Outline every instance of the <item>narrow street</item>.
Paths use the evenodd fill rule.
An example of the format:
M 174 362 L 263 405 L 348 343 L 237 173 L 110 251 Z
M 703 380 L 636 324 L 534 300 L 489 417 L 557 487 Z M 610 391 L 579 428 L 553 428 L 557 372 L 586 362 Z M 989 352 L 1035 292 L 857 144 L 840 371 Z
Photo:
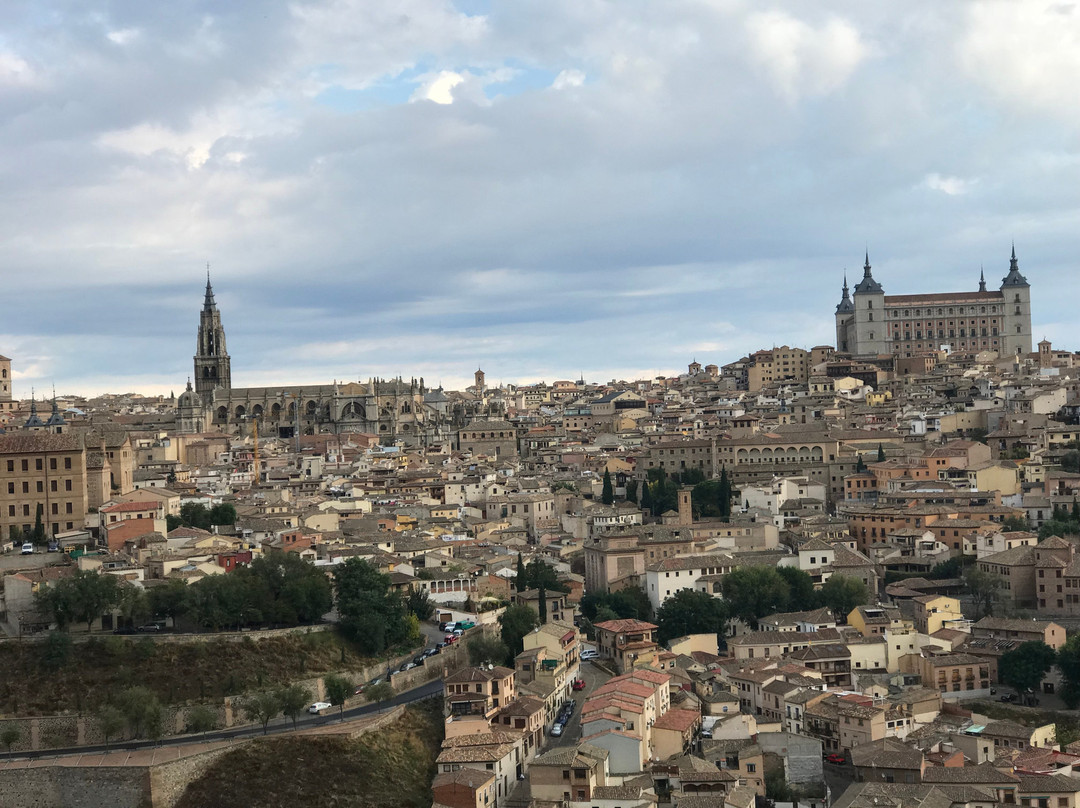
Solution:
M 555 738 L 548 737 L 547 748 L 576 745 L 580 740 L 581 734 L 580 720 L 583 704 L 593 691 L 608 681 L 612 677 L 607 672 L 595 666 L 590 662 L 581 662 L 579 675 L 587 683 L 584 690 L 573 692 L 575 704 L 575 710 L 570 720 L 565 727 L 561 737 Z

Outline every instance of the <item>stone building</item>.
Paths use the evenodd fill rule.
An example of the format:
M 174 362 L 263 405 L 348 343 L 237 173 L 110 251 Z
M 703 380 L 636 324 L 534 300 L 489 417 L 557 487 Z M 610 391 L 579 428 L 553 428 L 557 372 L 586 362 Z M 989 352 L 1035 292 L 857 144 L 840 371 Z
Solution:
M 87 454 L 82 435 L 58 434 L 41 431 L 0 435 L 0 530 L 5 537 L 11 534 L 12 528 L 27 534 L 33 530 L 39 508 L 47 536 L 83 528 L 89 508 Z
M 941 350 L 942 346 L 961 352 L 994 351 L 1003 356 L 1032 353 L 1030 286 L 1019 270 L 1014 247 L 1009 269 L 998 290 L 988 292 L 984 277 L 980 278 L 979 291 L 899 295 L 886 295 L 881 284 L 874 279 L 867 253 L 863 276 L 850 296 L 845 277 L 841 301 L 836 308 L 835 318 L 837 350 L 856 356 L 894 355 L 906 358 L 920 352 Z

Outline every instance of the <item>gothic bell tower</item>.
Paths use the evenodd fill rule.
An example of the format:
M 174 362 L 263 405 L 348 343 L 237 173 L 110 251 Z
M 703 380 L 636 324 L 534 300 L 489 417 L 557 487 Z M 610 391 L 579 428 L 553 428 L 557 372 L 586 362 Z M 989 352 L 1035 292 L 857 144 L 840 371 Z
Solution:
M 220 314 L 215 301 L 208 269 L 204 303 L 201 313 L 197 341 L 197 351 L 194 357 L 195 391 L 205 403 L 210 404 L 214 388 L 231 389 L 231 363 L 226 348 L 225 334 L 221 322 Z

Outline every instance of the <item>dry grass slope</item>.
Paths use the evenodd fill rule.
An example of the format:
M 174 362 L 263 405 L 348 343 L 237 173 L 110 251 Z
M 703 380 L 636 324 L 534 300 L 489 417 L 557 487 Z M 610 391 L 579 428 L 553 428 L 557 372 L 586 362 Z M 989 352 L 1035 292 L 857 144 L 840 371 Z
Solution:
M 248 744 L 218 760 L 206 774 L 188 786 L 176 808 L 292 808 L 302 805 L 306 808 L 428 808 L 432 802 L 431 785 L 443 730 L 441 705 L 436 699 L 408 708 L 400 719 L 391 725 L 355 740 L 316 737 L 269 739 Z
M 52 714 L 67 711 L 91 711 L 104 700 L 130 686 L 139 685 L 150 687 L 164 703 L 211 699 L 330 672 L 359 667 L 370 661 L 334 632 L 319 632 L 237 642 L 214 641 L 183 643 L 155 643 L 152 639 L 109 636 L 73 646 L 70 658 L 58 672 L 47 671 L 43 662 L 40 643 L 4 643 L 0 647 L 0 713 L 27 715 Z

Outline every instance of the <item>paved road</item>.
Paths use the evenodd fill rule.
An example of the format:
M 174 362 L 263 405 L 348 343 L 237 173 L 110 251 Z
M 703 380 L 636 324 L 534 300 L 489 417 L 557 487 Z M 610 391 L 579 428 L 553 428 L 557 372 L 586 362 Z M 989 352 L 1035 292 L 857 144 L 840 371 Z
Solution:
M 244 726 L 237 728 L 208 733 L 205 737 L 198 735 L 165 738 L 160 745 L 152 741 L 125 741 L 113 744 L 108 748 L 113 751 L 189 744 L 248 737 L 257 737 L 263 734 L 261 727 Z M 399 694 L 393 699 L 382 704 L 368 704 L 344 710 L 344 717 L 346 721 L 378 712 L 396 705 L 409 703 L 442 693 L 444 683 L 439 679 Z M 104 745 L 96 745 L 28 752 L 0 753 L 0 759 L 16 759 L 54 757 L 70 754 L 85 754 L 108 751 Z M 324 715 L 305 715 L 298 720 L 297 730 L 340 722 L 339 712 L 334 709 Z M 281 718 L 273 720 L 268 726 L 266 734 L 270 735 L 293 731 L 292 719 Z
M 16 571 L 34 569 L 64 562 L 65 556 L 60 553 L 49 553 L 39 552 L 32 555 L 22 555 L 19 550 L 0 555 L 0 571 L 5 573 Z
M 555 738 L 548 738 L 547 748 L 576 745 L 580 740 L 581 730 L 580 721 L 583 704 L 596 688 L 608 681 L 612 677 L 607 672 L 595 666 L 590 662 L 581 662 L 579 676 L 587 682 L 584 690 L 573 692 L 575 704 L 575 710 L 564 730 L 562 736 Z

